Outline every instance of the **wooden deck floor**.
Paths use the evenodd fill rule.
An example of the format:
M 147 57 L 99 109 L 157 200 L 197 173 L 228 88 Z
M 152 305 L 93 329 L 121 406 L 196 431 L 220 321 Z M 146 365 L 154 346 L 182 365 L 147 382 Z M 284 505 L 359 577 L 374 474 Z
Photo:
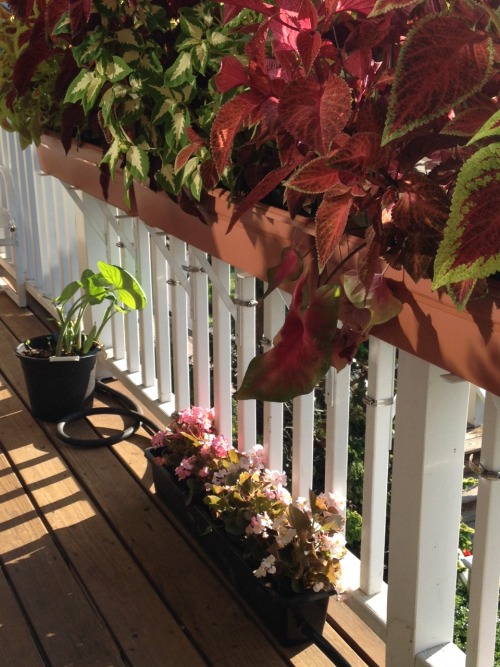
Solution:
M 143 450 L 149 445 L 149 437 L 144 431 L 110 448 L 78 449 L 59 442 L 54 425 L 33 420 L 26 406 L 26 393 L 20 365 L 13 352 L 16 342 L 45 331 L 45 325 L 30 310 L 17 308 L 5 294 L 0 293 L 0 662 L 8 667 L 232 667 L 276 666 L 321 667 L 333 664 L 313 644 L 290 649 L 281 648 L 206 560 L 196 546 L 156 498 Z M 341 603 L 331 600 L 325 636 L 354 667 L 383 667 L 384 645 Z M 99 422 L 101 431 L 117 425 L 108 416 Z M 92 427 L 81 424 L 82 435 Z

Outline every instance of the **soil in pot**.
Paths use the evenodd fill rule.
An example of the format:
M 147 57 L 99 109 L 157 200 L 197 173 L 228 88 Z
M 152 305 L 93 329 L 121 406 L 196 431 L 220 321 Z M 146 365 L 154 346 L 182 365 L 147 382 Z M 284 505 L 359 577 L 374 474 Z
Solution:
M 55 335 L 50 335 L 36 337 L 18 345 L 15 352 L 20 360 L 26 382 L 31 411 L 34 417 L 44 421 L 57 422 L 72 413 L 91 404 L 96 384 L 96 372 L 97 354 L 100 348 L 96 346 L 85 355 L 78 357 L 53 357 L 53 350 Z

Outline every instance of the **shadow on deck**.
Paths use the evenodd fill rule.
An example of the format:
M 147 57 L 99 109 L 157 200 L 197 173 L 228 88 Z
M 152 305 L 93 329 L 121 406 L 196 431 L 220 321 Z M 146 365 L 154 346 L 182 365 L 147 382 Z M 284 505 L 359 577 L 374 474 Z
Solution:
M 20 365 L 13 352 L 17 341 L 47 331 L 43 322 L 30 310 L 17 308 L 5 294 L 0 294 L 0 650 L 3 664 L 15 667 L 195 667 L 199 666 L 238 667 L 293 665 L 300 667 L 325 667 L 332 664 L 313 644 L 287 649 L 279 646 L 246 606 L 211 567 L 195 543 L 155 497 L 144 451 L 149 444 L 149 436 L 144 430 L 110 448 L 78 449 L 59 442 L 54 425 L 34 420 L 26 406 L 26 393 Z M 344 605 L 332 599 L 324 635 L 353 667 L 381 667 L 384 663 L 384 644 Z M 99 431 L 109 432 L 121 425 L 120 417 L 99 417 Z M 91 424 L 79 424 L 79 437 L 93 437 Z

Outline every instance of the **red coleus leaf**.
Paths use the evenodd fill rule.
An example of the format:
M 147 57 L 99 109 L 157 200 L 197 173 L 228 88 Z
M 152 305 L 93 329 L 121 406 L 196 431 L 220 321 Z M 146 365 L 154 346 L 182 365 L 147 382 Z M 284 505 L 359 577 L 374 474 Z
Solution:
M 332 168 L 360 172 L 364 173 L 368 169 L 374 169 L 381 166 L 385 160 L 385 150 L 381 148 L 380 141 L 380 135 L 372 132 L 358 132 L 354 136 L 350 137 L 342 148 L 332 156 L 331 161 Z
M 441 187 L 424 174 L 415 170 L 407 174 L 400 182 L 395 204 L 390 204 L 391 198 L 387 197 L 386 207 L 382 212 L 384 222 L 381 233 L 382 256 L 395 268 L 404 267 L 415 282 L 428 275 L 429 266 L 435 256 L 449 213 L 450 203 L 446 194 Z
M 453 197 L 449 220 L 434 264 L 434 288 L 464 280 L 484 278 L 500 270 L 500 171 L 498 167 L 500 159 L 500 143 L 493 143 L 476 152 L 464 165 L 459 175 Z
M 46 31 L 45 16 L 42 14 L 36 21 L 33 26 L 28 45 L 18 58 L 13 69 L 13 83 L 19 95 L 23 95 L 27 92 L 34 73 L 38 66 L 56 53 L 53 46 L 47 39 Z
M 324 197 L 316 213 L 316 242 L 320 272 L 324 267 L 343 236 L 351 207 L 353 199 L 351 193 L 348 192 L 338 196 L 331 196 L 327 193 Z
M 451 135 L 456 136 L 471 137 L 490 119 L 493 112 L 490 107 L 475 107 L 466 109 L 460 112 L 441 130 L 441 134 Z M 497 125 L 497 129 L 500 135 L 500 113 Z
M 69 0 L 69 13 L 71 28 L 74 35 L 78 34 L 87 23 L 89 19 L 92 2 L 92 0 Z
M 398 61 L 395 80 L 392 88 L 383 142 L 387 143 L 443 115 L 479 91 L 488 80 L 493 62 L 493 46 L 491 38 L 485 33 L 471 30 L 465 22 L 456 16 L 433 15 L 421 19 L 406 37 Z
M 339 183 L 339 177 L 338 170 L 331 166 L 332 157 L 321 157 L 310 161 L 302 167 L 290 177 L 286 184 L 287 187 L 300 192 L 312 194 L 319 194 L 325 192 Z
M 275 340 L 275 346 L 267 352 L 253 359 L 250 363 L 241 386 L 234 396 L 237 400 L 252 399 L 283 402 L 312 391 L 316 385 L 329 369 L 331 360 L 333 339 L 337 328 L 337 318 L 339 298 L 339 288 L 335 286 L 323 286 L 313 293 L 306 309 L 301 310 L 305 277 L 297 285 L 292 303 L 284 324 Z
M 291 165 L 285 165 L 274 170 L 265 175 L 262 179 L 240 203 L 236 206 L 232 216 L 226 233 L 230 232 L 234 225 L 241 217 L 247 211 L 258 203 L 273 190 L 280 185 L 283 181 L 296 166 L 293 162 Z
M 281 256 L 279 264 L 269 269 L 267 275 L 268 287 L 263 297 L 264 298 L 280 285 L 286 282 L 291 282 L 297 280 L 301 275 L 303 268 L 303 260 L 301 255 L 292 247 L 287 247 L 282 250 Z
M 222 59 L 219 71 L 215 77 L 215 82 L 218 92 L 225 93 L 236 87 L 244 84 L 249 81 L 244 68 L 240 60 L 232 56 L 226 56 Z
M 371 285 L 375 274 L 380 267 L 381 245 L 373 227 L 369 227 L 366 231 L 365 236 L 366 247 L 360 250 L 356 267 L 357 272 L 360 280 L 367 290 Z
M 305 31 L 299 33 L 297 37 L 297 48 L 306 72 L 309 73 L 320 50 L 322 40 L 320 34 L 316 31 Z
M 189 127 L 186 130 L 186 134 L 190 142 L 189 144 L 181 149 L 177 155 L 175 161 L 175 168 L 177 172 L 182 169 L 192 155 L 198 151 L 200 147 L 204 145 L 205 141 L 195 132 L 193 128 Z
M 332 74 L 323 86 L 308 77 L 292 81 L 284 88 L 279 105 L 279 117 L 286 130 L 298 141 L 304 144 L 308 148 L 322 155 L 326 154 L 337 136 L 343 129 L 348 121 L 351 110 L 351 93 L 348 84 L 337 75 Z
M 242 93 L 225 104 L 219 111 L 212 125 L 210 140 L 213 157 L 218 173 L 221 174 L 228 163 L 234 139 L 239 129 L 242 127 L 252 111 L 261 104 L 262 98 L 251 93 Z

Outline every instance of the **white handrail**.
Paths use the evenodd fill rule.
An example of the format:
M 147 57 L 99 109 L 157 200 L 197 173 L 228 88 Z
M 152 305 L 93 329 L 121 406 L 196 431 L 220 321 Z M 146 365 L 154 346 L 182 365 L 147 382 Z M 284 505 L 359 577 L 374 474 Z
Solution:
M 65 283 L 79 276 L 83 267 L 102 259 L 121 264 L 138 276 L 148 295 L 149 309 L 124 321 L 116 318 L 103 336 L 111 355 L 107 368 L 126 382 L 163 422 L 173 410 L 187 407 L 192 401 L 207 405 L 213 399 L 218 429 L 227 435 L 233 433 L 233 421 L 237 420 L 238 444 L 245 449 L 262 439 L 271 468 L 283 467 L 283 455 L 291 456 L 293 494 L 306 495 L 313 478 L 314 393 L 294 400 L 286 409 L 293 411 L 293 440 L 284 447 L 284 410 L 282 404 L 268 403 L 258 410 L 256 401 L 242 401 L 233 415 L 232 379 L 237 370 L 239 383 L 257 348 L 268 349 L 284 318 L 286 297 L 277 291 L 265 302 L 258 340 L 256 332 L 255 279 L 185 243 L 90 197 L 36 171 L 36 155 L 31 148 L 23 153 L 13 137 L 0 132 L 0 158 L 15 178 L 25 178 L 30 185 L 19 199 L 19 248 L 30 270 L 27 291 L 43 303 Z M 393 424 L 395 349 L 374 338 L 370 344 L 367 421 L 361 562 L 350 555 L 345 565 L 355 589 L 346 602 L 387 641 L 388 667 L 460 667 L 465 664 L 464 654 L 451 642 L 468 384 L 464 382 L 447 383 L 438 369 L 406 353 L 400 353 L 397 371 L 398 413 Z M 471 588 L 471 615 L 467 667 L 492 667 L 498 595 L 500 536 L 496 527 L 500 513 L 500 482 L 480 479 Z M 348 368 L 340 373 L 330 371 L 326 380 L 325 490 L 344 494 L 347 477 L 350 374 Z M 487 395 L 482 460 L 490 470 L 500 470 L 498 398 Z M 384 583 L 384 562 L 389 453 L 394 428 L 395 444 L 392 478 L 389 584 Z

